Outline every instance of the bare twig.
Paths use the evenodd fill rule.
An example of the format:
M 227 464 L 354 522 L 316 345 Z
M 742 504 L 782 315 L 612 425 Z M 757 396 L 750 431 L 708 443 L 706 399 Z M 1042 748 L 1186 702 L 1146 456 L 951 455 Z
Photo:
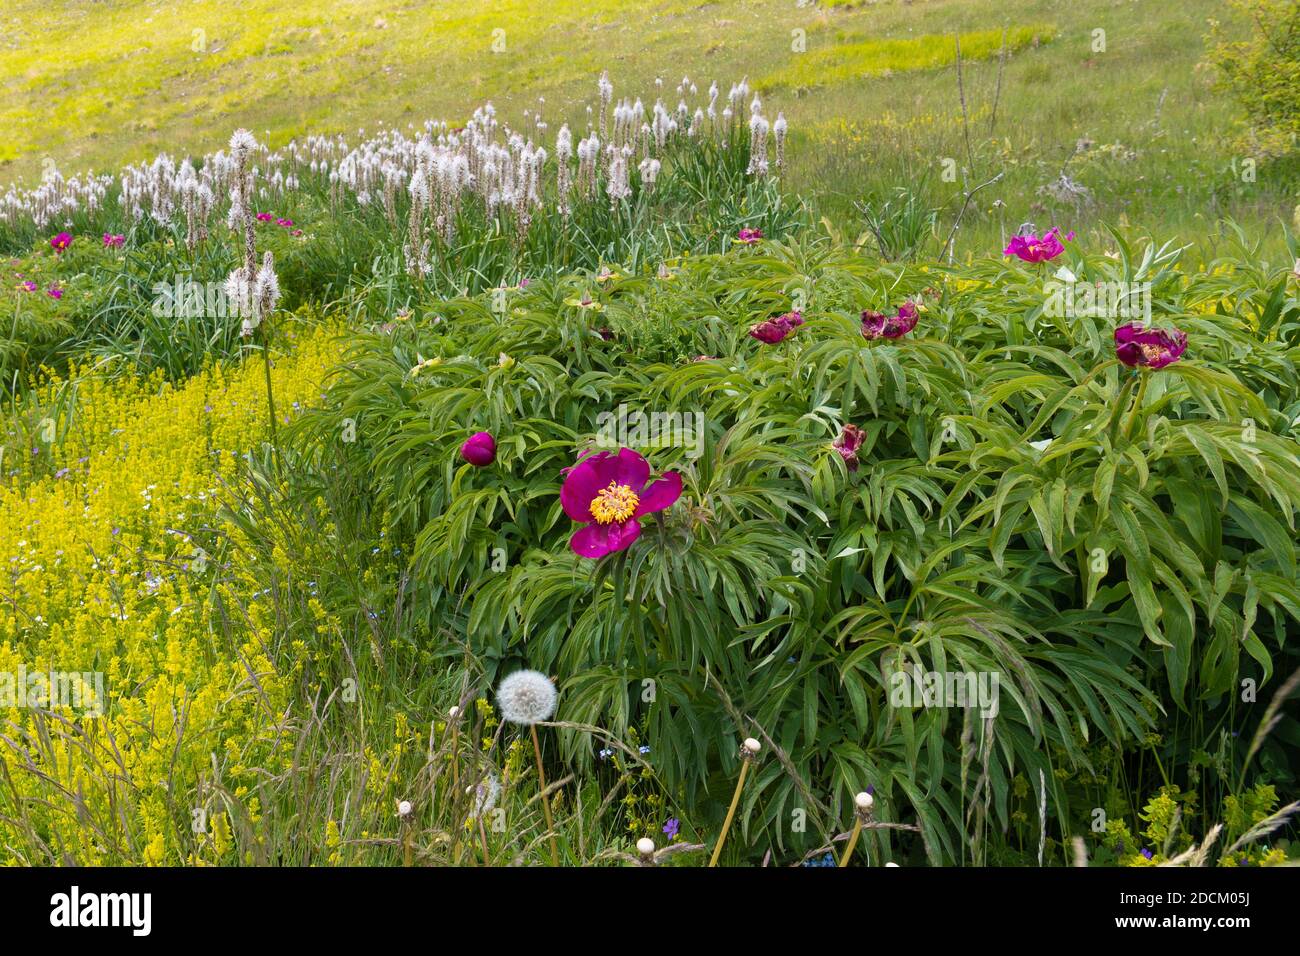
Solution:
M 960 223 L 974 195 L 985 188 L 998 182 L 1003 178 L 1004 173 L 1000 172 L 994 177 L 969 191 L 965 195 L 963 204 L 946 241 L 940 259 L 950 254 L 951 247 Z

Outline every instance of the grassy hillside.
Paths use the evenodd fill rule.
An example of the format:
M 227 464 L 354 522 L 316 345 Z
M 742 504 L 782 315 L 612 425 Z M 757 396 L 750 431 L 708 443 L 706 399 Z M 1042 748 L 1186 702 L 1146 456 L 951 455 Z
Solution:
M 1300 199 L 1294 167 L 1265 168 L 1249 183 L 1231 146 L 1235 111 L 1200 66 L 1208 17 L 1226 15 L 1219 2 L 1194 0 L 1174 6 L 1093 0 L 1034 0 L 1012 8 L 985 0 L 937 0 L 801 6 L 788 0 L 712 3 L 613 0 L 606 4 L 494 2 L 419 5 L 341 0 L 290 6 L 262 0 L 235 6 L 210 0 L 155 4 L 121 0 L 59 4 L 15 0 L 0 26 L 0 180 L 34 180 L 48 161 L 67 171 L 214 149 L 235 126 L 248 126 L 276 145 L 309 132 L 342 131 L 440 117 L 456 122 L 487 98 L 516 120 L 528 108 L 582 123 L 574 105 L 591 97 L 591 77 L 606 67 L 619 90 L 645 90 L 661 72 L 670 108 L 683 74 L 700 83 L 744 75 L 791 119 L 796 145 L 792 181 L 858 230 L 854 203 L 910 184 L 926 209 L 944 208 L 936 234 L 943 239 L 967 181 L 981 182 L 1003 171 L 1002 183 L 983 193 L 963 225 L 983 245 L 1027 220 L 1099 220 L 1212 242 L 1215 222 L 1226 215 L 1275 240 Z M 1040 191 L 1064 173 L 1087 190 L 1090 201 L 1071 202 Z M 954 33 L 963 35 L 965 113 L 956 82 Z

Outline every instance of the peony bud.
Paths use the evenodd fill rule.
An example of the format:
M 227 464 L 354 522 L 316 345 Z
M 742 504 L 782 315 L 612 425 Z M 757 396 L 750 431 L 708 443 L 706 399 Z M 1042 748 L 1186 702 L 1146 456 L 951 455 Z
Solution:
M 494 462 L 496 450 L 496 444 L 492 435 L 487 432 L 480 432 L 475 434 L 463 443 L 460 449 L 460 453 L 463 459 L 475 467 L 486 467 Z

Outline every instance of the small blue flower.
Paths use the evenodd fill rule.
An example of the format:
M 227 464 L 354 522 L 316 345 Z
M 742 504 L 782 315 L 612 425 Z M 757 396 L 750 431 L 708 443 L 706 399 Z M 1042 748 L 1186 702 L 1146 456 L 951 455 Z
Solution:
M 638 751 L 643 755 L 651 753 L 651 748 L 647 745 L 639 745 Z

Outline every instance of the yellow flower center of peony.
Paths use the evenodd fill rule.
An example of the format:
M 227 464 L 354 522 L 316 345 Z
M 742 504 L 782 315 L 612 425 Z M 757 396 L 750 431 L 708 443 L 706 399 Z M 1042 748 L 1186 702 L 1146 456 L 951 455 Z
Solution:
M 1141 352 L 1147 363 L 1160 359 L 1163 355 L 1163 351 L 1160 346 L 1147 344 L 1144 344 L 1139 346 Z
M 639 503 L 638 496 L 629 485 L 620 485 L 612 481 L 608 487 L 601 490 L 591 503 L 590 510 L 596 521 L 601 524 L 626 521 L 633 515 Z

